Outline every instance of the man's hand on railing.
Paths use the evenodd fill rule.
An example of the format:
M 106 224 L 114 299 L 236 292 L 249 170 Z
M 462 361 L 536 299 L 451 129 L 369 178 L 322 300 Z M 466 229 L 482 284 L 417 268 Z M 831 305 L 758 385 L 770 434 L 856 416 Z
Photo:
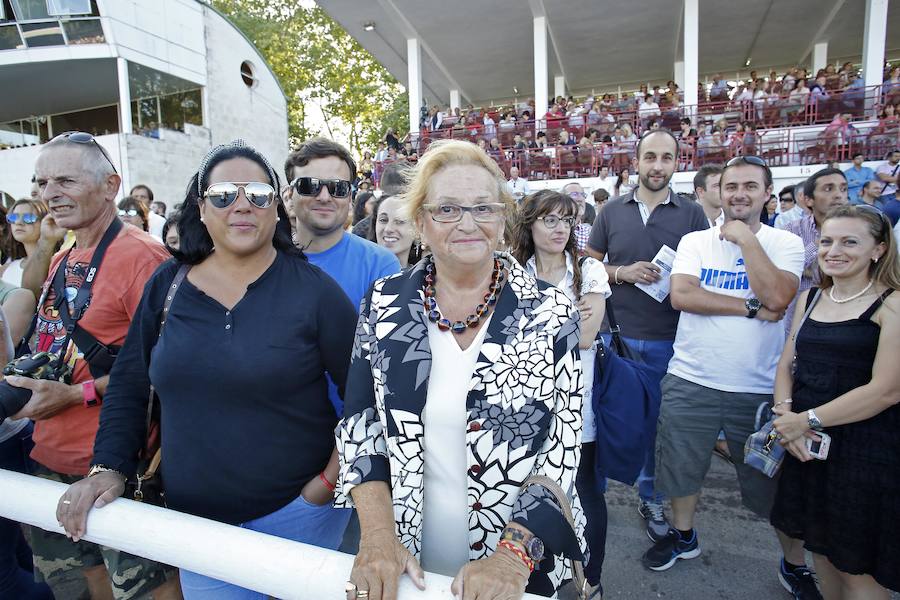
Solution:
M 77 542 L 85 535 L 87 516 L 92 507 L 101 508 L 122 495 L 125 489 L 125 477 L 114 471 L 104 471 L 72 484 L 59 500 L 56 513 L 57 519 L 61 526 L 65 529 L 67 537 Z

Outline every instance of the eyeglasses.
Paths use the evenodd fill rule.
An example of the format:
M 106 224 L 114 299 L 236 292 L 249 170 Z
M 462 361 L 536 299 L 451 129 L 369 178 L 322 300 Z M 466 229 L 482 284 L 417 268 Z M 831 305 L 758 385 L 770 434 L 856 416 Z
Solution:
M 140 215 L 140 211 L 136 209 L 120 209 L 118 212 L 118 216 L 123 217 L 136 217 Z
M 351 184 L 348 180 L 332 179 L 321 179 L 310 177 L 298 177 L 292 184 L 298 193 L 305 196 L 318 196 L 323 186 L 327 188 L 330 195 L 335 198 L 344 198 L 350 195 L 351 188 Z
M 117 174 L 116 168 L 106 150 L 96 140 L 93 135 L 84 132 L 74 131 L 63 133 L 55 137 L 54 140 L 62 138 L 68 141 L 80 144 L 94 144 L 108 162 L 112 168 L 113 172 Z
M 464 213 L 470 213 L 475 222 L 484 223 L 494 222 L 504 213 L 505 207 L 502 203 L 484 203 L 471 206 L 462 206 L 454 204 L 439 204 L 441 205 L 427 204 L 423 207 L 431 212 L 432 219 L 437 222 L 444 223 L 454 223 L 459 222 L 462 218 Z
M 769 170 L 768 164 L 760 157 L 752 155 L 741 155 L 733 158 L 726 162 L 726 168 L 733 166 L 736 164 L 747 163 L 753 165 L 762 167 Z
M 221 182 L 210 185 L 203 196 L 215 207 L 222 209 L 232 205 L 237 199 L 240 191 L 243 190 L 245 196 L 252 205 L 259 208 L 268 208 L 274 202 L 275 192 L 274 188 L 268 184 L 259 182 Z
M 561 223 L 565 224 L 570 229 L 576 224 L 576 218 L 571 216 L 567 217 L 561 217 L 554 215 L 545 215 L 536 218 L 541 221 L 547 229 L 554 230 Z
M 39 220 L 39 216 L 33 213 L 11 213 L 6 216 L 6 221 L 11 224 L 16 224 L 14 223 L 20 222 L 24 224 L 34 224 Z
M 573 191 L 568 193 L 568 196 L 572 198 L 577 200 L 580 199 L 584 199 L 586 198 L 586 194 L 582 192 Z

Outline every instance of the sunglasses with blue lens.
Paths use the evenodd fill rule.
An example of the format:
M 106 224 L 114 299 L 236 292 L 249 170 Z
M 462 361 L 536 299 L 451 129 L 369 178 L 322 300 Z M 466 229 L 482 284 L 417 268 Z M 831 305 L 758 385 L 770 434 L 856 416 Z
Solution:
M 11 213 L 6 216 L 7 222 L 11 224 L 19 223 L 20 222 L 24 224 L 32 224 L 36 223 L 39 219 L 38 215 L 31 213 Z

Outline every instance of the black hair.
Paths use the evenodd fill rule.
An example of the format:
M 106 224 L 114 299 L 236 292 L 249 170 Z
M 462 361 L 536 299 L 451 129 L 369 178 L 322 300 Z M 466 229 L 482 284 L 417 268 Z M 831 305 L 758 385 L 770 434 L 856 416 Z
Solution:
M 846 180 L 846 175 L 839 169 L 829 167 L 819 170 L 809 177 L 804 184 L 804 193 L 808 200 L 812 200 L 814 196 L 814 193 L 818 179 L 825 176 L 834 175 L 839 175 Z
M 354 206 L 352 224 L 355 225 L 366 217 L 365 206 L 368 201 L 374 195 L 370 192 L 362 192 L 356 195 Z
M 584 212 L 582 218 L 582 223 L 591 224 L 591 226 L 596 218 L 596 210 L 593 205 L 585 202 Z
M 298 166 L 306 166 L 311 160 L 333 156 L 337 157 L 346 163 L 350 171 L 349 181 L 355 181 L 357 176 L 357 168 L 356 163 L 349 151 L 342 145 L 323 137 L 316 137 L 305 141 L 294 151 L 289 155 L 285 162 L 284 169 L 286 180 L 289 182 L 293 180 L 293 167 Z
M 858 156 L 864 156 L 866 155 L 862 152 L 858 151 L 854 152 L 853 152 L 851 156 L 851 159 L 855 159 Z
M 636 155 L 640 161 L 640 149 L 644 140 L 652 135 L 661 134 L 666 134 L 675 142 L 675 149 L 674 156 L 677 161 L 679 154 L 679 141 L 677 138 L 668 128 L 661 128 L 653 130 L 647 130 L 640 138 L 637 144 L 635 156 Z
M 783 195 L 787 193 L 791 195 L 791 200 L 794 201 L 794 185 L 787 185 L 781 189 L 778 193 L 779 202 Z
M 181 211 L 174 211 L 167 219 L 163 226 L 161 233 L 163 243 L 170 254 L 174 254 L 175 250 L 173 248 L 169 247 L 166 241 L 168 232 L 171 227 L 178 227 L 178 220 L 181 214 Z
M 721 174 L 723 170 L 723 165 L 717 163 L 713 164 L 703 164 L 697 172 L 693 179 L 693 184 L 694 190 L 699 188 L 706 190 L 706 186 L 707 178 L 711 175 Z
M 143 184 L 137 184 L 130 189 L 129 196 L 134 194 L 132 193 L 137 189 L 142 189 L 146 190 L 149 199 L 148 204 L 154 201 L 154 196 L 153 192 L 147 185 Z
M 213 252 L 213 242 L 206 228 L 200 220 L 199 206 L 202 199 L 197 188 L 207 189 L 209 174 L 218 163 L 234 158 L 243 158 L 252 161 L 260 166 L 265 173 L 276 180 L 267 182 L 274 188 L 276 195 L 280 189 L 280 180 L 275 172 L 269 168 L 267 162 L 259 152 L 248 146 L 224 146 L 206 161 L 204 171 L 196 173 L 189 182 L 178 220 L 179 250 L 172 253 L 180 262 L 193 265 L 201 262 Z M 276 201 L 276 211 L 280 220 L 276 223 L 273 244 L 276 250 L 295 256 L 305 257 L 292 241 L 290 221 L 282 202 Z
M 767 189 L 773 185 L 773 179 L 770 167 L 763 161 L 762 165 L 751 162 L 744 156 L 738 156 L 728 161 L 722 171 L 724 179 L 724 174 L 727 169 L 737 166 L 745 166 L 747 165 L 762 169 L 764 173 L 764 184 Z

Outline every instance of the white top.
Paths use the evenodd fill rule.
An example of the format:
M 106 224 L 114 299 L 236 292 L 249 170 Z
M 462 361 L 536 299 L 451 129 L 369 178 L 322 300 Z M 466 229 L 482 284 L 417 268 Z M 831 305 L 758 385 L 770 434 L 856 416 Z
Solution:
M 23 269 L 22 265 L 23 259 L 17 259 L 9 263 L 9 264 L 2 274 L 1 280 L 17 287 L 21 287 L 23 275 Z
M 724 210 L 720 209 L 719 215 L 713 221 L 707 217 L 710 227 L 719 227 L 724 224 L 725 220 Z
M 162 231 L 167 219 L 149 210 L 148 219 L 148 228 L 150 234 L 160 240 L 162 239 Z
M 598 177 L 595 181 L 596 183 L 596 189 L 605 189 L 609 194 L 611 200 L 614 196 L 614 191 L 617 178 L 609 175 L 604 179 Z
M 452 332 L 441 332 L 435 323 L 428 322 L 428 339 L 432 356 L 426 403 L 423 413 L 424 439 L 424 494 L 421 566 L 427 571 L 454 577 L 469 560 L 469 509 L 467 473 L 467 443 L 466 438 L 468 415 L 466 404 L 471 379 L 492 314 L 490 314 L 472 343 L 465 351 L 460 348 Z M 511 516 L 511 506 L 502 517 L 505 524 Z
M 668 368 L 669 373 L 702 386 L 722 391 L 765 394 L 773 393 L 775 369 L 782 352 L 785 339 L 784 324 L 737 316 L 708 316 L 682 311 L 677 329 L 673 356 Z M 710 292 L 745 299 L 757 296 L 751 289 L 739 246 L 719 238 L 720 226 L 686 234 L 679 243 L 671 274 L 691 275 L 699 278 L 702 288 Z M 756 236 L 766 254 L 778 269 L 794 274 L 799 279 L 804 267 L 804 247 L 800 238 L 792 233 L 775 229 L 762 224 Z
M 595 419 L 592 407 L 592 389 L 596 348 L 580 349 L 584 385 L 582 407 L 583 416 L 582 443 L 594 442 L 596 438 L 596 430 Z M 609 298 L 612 294 L 608 274 L 602 263 L 593 258 L 586 257 L 581 264 L 581 296 L 597 293 L 602 294 L 604 298 Z M 555 284 L 572 302 L 576 303 L 576 297 L 572 289 L 574 278 L 573 264 L 570 256 L 566 254 L 566 273 L 563 279 Z M 536 260 L 533 255 L 526 263 L 525 268 L 529 274 L 536 277 Z
M 511 195 L 517 200 L 529 194 L 530 192 L 527 179 L 520 177 L 515 180 L 511 179 L 507 181 L 507 187 Z
M 796 205 L 794 207 L 787 211 L 778 214 L 775 219 L 774 226 L 777 229 L 783 229 L 789 223 L 800 219 L 803 217 L 804 213 L 803 209 Z

